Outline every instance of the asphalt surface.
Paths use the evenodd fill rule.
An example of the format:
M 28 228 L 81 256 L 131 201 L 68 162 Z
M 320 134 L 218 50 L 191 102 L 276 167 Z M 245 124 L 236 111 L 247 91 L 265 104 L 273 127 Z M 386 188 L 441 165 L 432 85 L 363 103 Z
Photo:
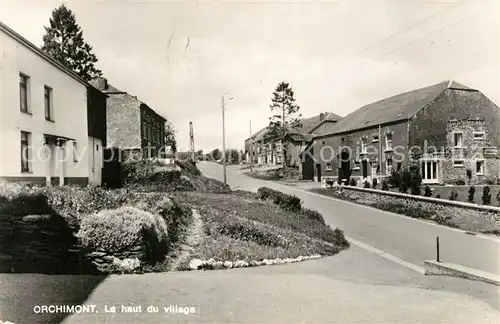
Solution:
M 118 324 L 163 323 L 384 323 L 392 324 L 407 323 L 429 324 L 433 323 L 496 324 L 500 321 L 500 307 L 497 287 L 484 283 L 446 277 L 424 276 L 359 248 L 353 246 L 335 256 L 295 264 L 215 271 L 204 271 L 138 275 L 115 275 L 107 277 L 89 276 L 54 276 L 31 274 L 0 274 L 0 320 L 8 320 L 18 324 L 73 324 L 114 323 Z M 37 314 L 34 307 L 55 304 L 79 304 L 94 305 L 98 313 L 62 314 Z M 187 315 L 165 313 L 162 308 L 170 305 L 195 308 L 195 314 Z M 120 311 L 121 306 L 141 306 L 141 312 L 124 313 Z M 147 313 L 149 304 L 159 308 L 158 313 Z M 117 313 L 106 313 L 105 308 L 109 309 L 116 307 Z
M 304 206 L 319 211 L 330 225 L 344 230 L 346 235 L 356 240 L 391 254 L 400 259 L 423 268 L 424 260 L 436 260 L 436 237 L 439 237 L 440 245 L 440 261 L 459 264 L 495 274 L 500 274 L 500 240 L 494 237 L 488 239 L 481 236 L 472 235 L 432 223 L 420 221 L 364 206 L 314 194 L 295 188 L 280 184 L 248 177 L 242 174 L 237 166 L 227 168 L 227 182 L 233 188 L 255 191 L 262 186 L 270 187 L 300 197 L 304 202 Z M 218 164 L 207 162 L 201 162 L 198 166 L 203 173 L 210 177 L 222 180 L 222 167 Z

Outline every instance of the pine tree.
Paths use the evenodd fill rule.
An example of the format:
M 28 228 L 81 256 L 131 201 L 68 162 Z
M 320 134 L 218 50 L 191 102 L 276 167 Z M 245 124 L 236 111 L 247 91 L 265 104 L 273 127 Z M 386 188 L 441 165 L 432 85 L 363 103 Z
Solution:
M 280 82 L 273 93 L 272 102 L 270 106 L 272 112 L 277 112 L 272 116 L 270 118 L 269 128 L 266 136 L 266 140 L 270 141 L 274 146 L 274 142 L 281 140 L 283 155 L 283 166 L 286 167 L 288 165 L 286 148 L 287 149 L 289 142 L 285 135 L 289 132 L 301 126 L 301 114 L 299 113 L 300 107 L 295 102 L 294 93 L 289 83 L 284 82 Z M 274 148 L 273 146 L 271 153 L 273 154 Z
M 45 26 L 46 33 L 43 37 L 43 44 L 41 49 L 47 54 L 64 65 L 88 82 L 94 78 L 102 76 L 102 72 L 94 66 L 98 60 L 95 54 L 92 53 L 92 47 L 83 40 L 83 32 L 80 26 L 76 23 L 75 16 L 72 11 L 63 4 L 52 11 L 52 17 L 49 19 L 50 27 Z

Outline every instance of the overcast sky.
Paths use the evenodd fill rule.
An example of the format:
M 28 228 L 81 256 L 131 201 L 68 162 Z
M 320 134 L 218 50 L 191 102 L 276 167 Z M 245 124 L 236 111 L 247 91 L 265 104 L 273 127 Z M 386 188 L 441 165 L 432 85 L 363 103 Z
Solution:
M 188 1 L 64 1 L 75 12 L 77 23 L 83 28 L 85 40 L 92 45 L 99 59 L 98 66 L 111 84 L 138 97 L 175 124 L 180 150 L 189 148 L 189 120 L 194 124 L 195 148 L 207 150 L 221 146 L 221 95 L 227 91 L 235 98 L 226 105 L 226 147 L 242 148 L 244 141 L 249 135 L 249 120 L 254 132 L 266 125 L 271 114 L 269 107 L 271 94 L 278 82 L 287 81 L 291 83 L 303 116 L 313 116 L 322 111 L 331 111 L 343 116 L 365 104 L 406 91 L 452 79 L 480 90 L 499 105 L 500 101 L 500 1 L 422 1 L 300 1 Z M 37 45 L 41 45 L 43 34 L 52 10 L 62 2 L 54 1 L 15 1 L 1 0 L 0 5 L 0 20 Z

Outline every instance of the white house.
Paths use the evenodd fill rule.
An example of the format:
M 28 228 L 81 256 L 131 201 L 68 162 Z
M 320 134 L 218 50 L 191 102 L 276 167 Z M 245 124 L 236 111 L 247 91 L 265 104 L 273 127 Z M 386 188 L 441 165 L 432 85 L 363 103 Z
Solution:
M 94 119 L 89 115 L 87 92 L 90 85 L 59 63 L 51 59 L 31 43 L 4 24 L 0 22 L 0 179 L 7 181 L 62 185 L 67 184 L 100 184 L 103 164 L 103 153 L 102 140 L 89 135 L 89 120 Z

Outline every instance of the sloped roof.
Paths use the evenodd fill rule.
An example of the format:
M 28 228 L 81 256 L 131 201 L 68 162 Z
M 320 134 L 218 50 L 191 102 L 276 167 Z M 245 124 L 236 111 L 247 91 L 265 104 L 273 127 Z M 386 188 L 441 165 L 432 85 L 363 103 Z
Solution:
M 295 129 L 290 133 L 299 134 L 308 134 L 310 130 L 326 120 L 335 121 L 342 119 L 339 115 L 331 112 L 325 112 L 322 120 L 321 118 L 321 114 L 312 117 L 306 118 L 301 119 L 301 126 Z M 257 132 L 253 135 L 254 141 L 258 141 L 264 139 L 268 129 L 268 127 L 265 127 Z
M 364 106 L 349 114 L 327 129 L 326 134 L 341 133 L 358 129 L 371 127 L 401 120 L 405 120 L 410 118 L 447 89 L 456 89 L 472 91 L 478 91 L 453 81 L 444 81 L 437 84 L 414 90 L 393 96 Z

